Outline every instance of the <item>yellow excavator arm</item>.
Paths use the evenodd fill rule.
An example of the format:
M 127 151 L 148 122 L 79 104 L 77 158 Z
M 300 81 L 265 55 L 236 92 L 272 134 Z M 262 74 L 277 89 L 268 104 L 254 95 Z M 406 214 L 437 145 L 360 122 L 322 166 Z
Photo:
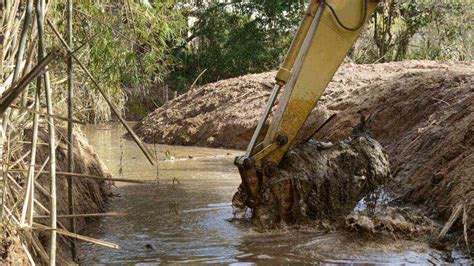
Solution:
M 242 187 L 246 196 L 246 205 L 258 213 L 263 188 L 268 187 L 272 179 L 278 178 L 280 162 L 294 141 L 300 130 L 350 49 L 358 38 L 362 29 L 375 10 L 378 0 L 312 0 L 301 23 L 292 45 L 285 60 L 276 76 L 277 81 L 263 115 L 259 122 L 247 149 L 245 155 L 236 158 L 235 162 L 242 178 Z M 293 193 L 291 181 L 274 183 L 270 188 L 279 194 L 279 212 L 286 213 L 292 206 Z M 280 91 L 284 87 L 278 105 L 268 129 L 261 143 L 257 143 L 263 133 L 262 130 Z

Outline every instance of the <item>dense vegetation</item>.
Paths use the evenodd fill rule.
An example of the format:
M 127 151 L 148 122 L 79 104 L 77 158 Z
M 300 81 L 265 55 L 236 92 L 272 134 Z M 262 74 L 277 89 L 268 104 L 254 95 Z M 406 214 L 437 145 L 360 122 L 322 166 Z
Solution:
M 146 100 L 156 98 L 156 87 L 161 85 L 168 74 L 173 63 L 171 47 L 180 41 L 186 32 L 186 22 L 181 10 L 176 8 L 175 4 L 170 1 L 157 1 L 152 5 L 142 1 L 104 1 L 83 0 L 75 1 L 74 20 L 74 39 L 77 47 L 84 45 L 78 52 L 103 86 L 121 108 L 128 107 L 132 113 L 142 113 L 157 106 L 152 101 Z M 77 104 L 84 112 L 79 113 L 80 118 L 93 122 L 105 121 L 111 119 L 109 110 L 103 99 L 89 82 L 88 78 L 80 73 L 77 77 L 78 94 L 82 96 Z M 52 16 L 60 28 L 64 28 L 64 1 L 53 1 Z
M 399 61 L 410 59 L 445 60 L 473 60 L 473 49 L 472 34 L 474 18 L 473 5 L 470 1 L 444 1 L 408 0 L 404 1 L 396 0 L 384 0 L 378 7 L 363 36 L 358 42 L 352 57 L 357 63 L 365 63 Z
M 298 25 L 305 8 L 304 1 L 296 0 L 285 1 L 281 0 L 273 1 L 253 0 L 255 1 L 234 1 L 230 3 L 216 3 L 198 6 L 191 12 L 192 16 L 197 18 L 196 22 L 190 29 L 191 34 L 184 43 L 173 52 L 176 59 L 175 69 L 171 74 L 169 80 L 176 90 L 186 90 L 198 74 L 205 72 L 199 82 L 206 83 L 249 73 L 263 72 L 276 67 L 292 41 L 292 36 Z
M 308 1 L 300 0 L 280 0 L 270 1 L 260 0 L 238 1 L 168 1 L 134 0 L 101 1 L 86 0 L 75 2 L 74 28 L 76 47 L 85 43 L 79 54 L 105 87 L 118 105 L 132 118 L 138 118 L 163 103 L 165 87 L 183 94 L 194 82 L 201 84 L 254 72 L 261 72 L 276 68 L 286 53 Z M 473 54 L 472 29 L 474 15 L 471 1 L 383 0 L 347 60 L 357 63 L 367 63 L 397 61 L 409 59 L 448 60 L 472 60 Z M 81 95 L 78 105 L 82 111 L 76 116 L 80 119 L 97 122 L 111 119 L 110 111 L 82 73 L 76 72 L 77 93 Z M 59 28 L 64 29 L 64 4 L 60 1 L 53 1 L 50 14 Z

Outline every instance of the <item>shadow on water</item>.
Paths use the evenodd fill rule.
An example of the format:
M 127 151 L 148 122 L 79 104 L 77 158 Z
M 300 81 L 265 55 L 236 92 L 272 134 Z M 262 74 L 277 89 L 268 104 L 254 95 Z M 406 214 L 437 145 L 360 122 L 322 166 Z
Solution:
M 115 250 L 84 243 L 80 245 L 81 261 L 86 264 L 95 263 L 234 263 L 243 262 L 268 264 L 296 262 L 369 263 L 437 263 L 443 262 L 443 254 L 433 251 L 423 244 L 407 241 L 396 241 L 390 244 L 381 244 L 363 245 L 350 237 L 334 233 L 324 234 L 310 229 L 286 230 L 269 233 L 258 233 L 246 222 L 228 222 L 232 216 L 231 199 L 240 181 L 239 175 L 232 163 L 235 156 L 242 152 L 236 151 L 160 145 L 156 145 L 158 155 L 160 159 L 157 184 L 137 185 L 118 183 L 115 192 L 120 195 L 111 199 L 109 205 L 109 211 L 126 213 L 126 216 L 112 217 L 104 217 L 90 224 L 84 233 L 89 236 L 113 242 L 120 245 L 120 249 Z M 119 138 L 123 132 L 116 124 L 105 126 L 88 126 L 83 129 L 89 140 L 114 176 L 119 177 L 121 152 L 123 149 L 123 158 L 122 177 L 146 180 L 157 180 L 157 169 L 147 163 L 134 143 Z

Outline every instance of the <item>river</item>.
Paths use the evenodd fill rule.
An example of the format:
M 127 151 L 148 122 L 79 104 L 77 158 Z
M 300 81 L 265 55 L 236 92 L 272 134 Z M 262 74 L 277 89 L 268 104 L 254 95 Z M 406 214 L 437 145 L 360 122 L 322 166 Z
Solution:
M 284 229 L 269 233 L 257 233 L 246 221 L 232 222 L 231 199 L 240 182 L 239 173 L 233 165 L 233 158 L 242 151 L 159 145 L 149 145 L 150 150 L 156 153 L 159 159 L 158 167 L 150 165 L 133 142 L 121 138 L 124 131 L 118 125 L 101 125 L 97 126 L 87 126 L 82 129 L 101 158 L 115 177 L 144 180 L 154 180 L 155 184 L 133 184 L 117 183 L 114 192 L 117 196 L 110 199 L 107 211 L 124 213 L 124 216 L 104 217 L 90 224 L 84 233 L 85 235 L 119 244 L 120 249 L 111 249 L 82 242 L 79 247 L 81 262 L 87 264 L 216 263 L 222 264 L 245 263 L 261 263 L 268 264 L 297 262 L 302 263 L 326 262 L 335 263 L 442 263 L 445 259 L 443 253 L 432 250 L 425 244 L 414 241 L 392 241 L 388 243 L 374 243 L 367 245 L 351 237 L 334 233 L 323 233 L 310 228 Z

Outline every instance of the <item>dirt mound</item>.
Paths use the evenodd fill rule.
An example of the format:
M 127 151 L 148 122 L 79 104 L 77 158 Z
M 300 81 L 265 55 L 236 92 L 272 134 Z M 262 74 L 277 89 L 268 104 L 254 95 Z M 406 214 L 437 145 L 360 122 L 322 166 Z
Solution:
M 161 107 L 150 114 L 135 126 L 135 130 L 146 142 L 176 145 L 187 145 L 223 148 L 245 149 L 263 111 L 274 84 L 275 71 L 261 74 L 253 74 L 231 79 L 216 82 L 194 89 Z M 346 101 L 346 97 L 353 96 L 358 97 L 357 93 L 349 95 L 353 91 L 371 84 L 382 84 L 386 81 L 397 79 L 399 75 L 422 73 L 437 70 L 447 71 L 452 68 L 469 68 L 464 65 L 453 65 L 428 61 L 408 61 L 399 63 L 363 65 L 348 64 L 342 65 L 329 85 L 313 114 L 302 132 L 327 118 L 327 105 Z M 372 96 L 376 97 L 377 93 Z
M 394 63 L 367 65 L 346 64 L 340 68 L 300 133 L 300 139 L 307 138 L 312 131 L 332 114 L 337 114 L 336 118 L 314 137 L 322 141 L 338 141 L 348 137 L 362 114 L 366 116 L 376 113 L 373 129 L 374 137 L 379 140 L 388 153 L 394 177 L 388 186 L 390 191 L 407 202 L 424 205 L 434 217 L 447 220 L 456 204 L 466 204 L 470 218 L 474 215 L 474 136 L 474 63 L 444 63 L 428 61 L 406 61 Z M 153 112 L 135 127 L 139 133 L 147 142 L 244 149 L 247 144 L 269 96 L 273 82 L 274 73 L 264 73 L 216 82 L 193 90 Z
M 354 89 L 350 88 L 343 91 L 329 91 L 321 105 L 325 107 L 327 114 L 337 113 L 336 120 L 314 137 L 325 141 L 343 139 L 351 133 L 350 127 L 358 122 L 360 114 L 375 115 L 372 131 L 375 137 L 384 146 L 389 156 L 394 178 L 388 188 L 410 202 L 432 208 L 432 213 L 439 218 L 446 220 L 452 212 L 452 208 L 458 204 L 467 204 L 471 218 L 474 213 L 474 184 L 473 180 L 474 166 L 474 87 L 474 69 L 472 64 L 466 65 L 459 64 L 431 70 L 422 69 L 410 72 L 402 73 L 388 80 Z
M 194 89 L 161 107 L 156 110 L 135 126 L 136 133 L 147 142 L 163 143 L 177 145 L 189 145 L 213 147 L 243 148 L 249 140 L 271 91 L 273 86 L 274 78 L 274 73 L 264 73 L 244 76 L 227 80 L 224 80 Z

